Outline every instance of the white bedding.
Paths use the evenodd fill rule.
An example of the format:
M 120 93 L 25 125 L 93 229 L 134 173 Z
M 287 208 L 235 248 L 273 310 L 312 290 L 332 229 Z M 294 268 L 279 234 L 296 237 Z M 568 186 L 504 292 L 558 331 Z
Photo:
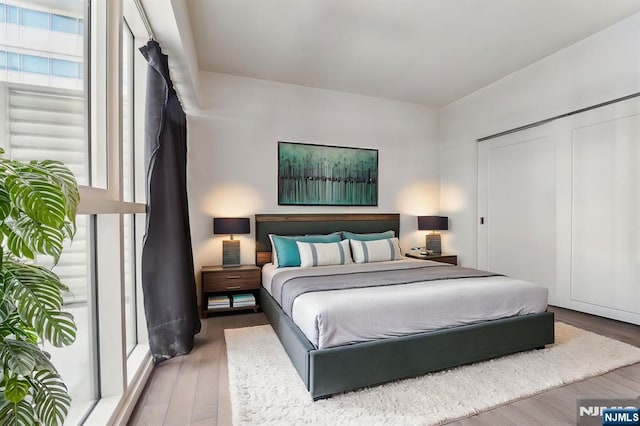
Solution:
M 452 327 L 519 315 L 543 312 L 547 309 L 547 288 L 532 283 L 502 276 L 451 279 L 398 285 L 313 292 L 300 295 L 293 302 L 292 319 L 310 341 L 319 349 Z M 271 280 L 284 270 L 301 269 L 303 274 L 305 269 L 336 268 L 336 266 L 325 266 L 313 268 L 278 268 L 269 263 L 262 269 L 262 284 L 271 295 Z M 390 262 L 379 262 L 391 265 L 403 262 L 429 262 L 424 260 L 408 259 Z M 363 270 L 370 264 L 362 264 Z

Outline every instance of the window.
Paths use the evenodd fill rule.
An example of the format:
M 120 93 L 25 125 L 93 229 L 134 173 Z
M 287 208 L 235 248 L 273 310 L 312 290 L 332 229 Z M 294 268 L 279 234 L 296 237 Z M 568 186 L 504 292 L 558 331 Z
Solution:
M 40 89 L 29 90 L 9 88 L 5 121 L 10 129 L 8 151 L 13 159 L 26 161 L 48 159 L 64 161 L 75 175 L 79 183 L 86 184 L 88 175 L 85 158 L 87 154 L 85 148 L 83 122 L 84 118 L 83 107 L 85 100 L 82 94 L 63 94 L 59 91 Z M 77 236 L 70 245 L 65 248 L 54 270 L 69 288 L 69 292 L 64 295 L 64 309 L 73 315 L 78 328 L 76 341 L 73 345 L 64 348 L 46 347 L 66 383 L 73 400 L 68 420 L 80 419 L 92 406 L 98 395 L 96 335 L 94 325 L 96 320 L 93 272 L 93 234 L 90 217 L 80 214 L 77 218 Z M 49 267 L 53 265 L 52 258 L 43 256 L 38 258 L 38 262 Z
M 28 27 L 37 28 L 59 32 L 82 35 L 84 34 L 84 26 L 83 19 L 75 16 L 67 16 L 34 9 L 17 7 L 0 3 L 0 22 L 5 22 L 22 25 Z M 37 6 L 36 1 L 33 6 Z
M 9 69 L 17 71 L 37 74 L 41 74 L 78 79 L 83 79 L 83 64 L 80 62 L 61 59 L 51 59 L 42 56 L 23 54 L 17 54 L 12 52 L 8 54 L 11 61 L 11 65 Z M 0 69 L 7 69 L 7 52 L 0 51 Z
M 0 46 L 0 68 L 13 72 L 0 74 L 0 128 L 5 136 L 0 142 L 11 158 L 23 161 L 49 159 L 63 161 L 74 173 L 80 185 L 90 185 L 90 153 L 87 135 L 86 105 L 89 99 L 85 90 L 81 64 L 86 60 L 86 55 L 64 45 L 50 45 L 52 51 L 42 50 L 32 55 L 29 49 L 29 37 L 41 37 L 41 30 L 49 30 L 49 14 L 38 10 L 3 5 L 6 19 L 11 23 L 20 22 L 20 26 L 7 27 L 8 39 L 12 40 L 12 46 Z M 100 396 L 99 377 L 97 319 L 95 267 L 95 231 L 96 215 L 77 216 L 77 237 L 64 250 L 54 270 L 71 290 L 63 296 L 63 309 L 73 314 L 78 328 L 75 344 L 64 348 L 46 347 L 67 385 L 73 401 L 68 418 L 69 425 L 80 421 L 92 407 Z M 77 88 L 57 86 L 49 76 L 55 73 L 72 74 L 78 83 Z M 76 61 L 50 59 L 50 55 L 75 56 Z M 38 263 L 52 266 L 52 259 L 39 256 Z M 76 36 L 84 39 L 83 34 Z
M 64 309 L 74 314 L 78 329 L 76 343 L 66 348 L 48 348 L 74 399 L 66 424 L 105 424 L 104 413 L 119 406 L 135 382 L 145 376 L 138 374 L 142 365 L 150 366 L 144 313 L 142 308 L 140 263 L 145 221 L 143 152 L 146 63 L 136 47 L 144 43 L 148 36 L 141 31 L 140 17 L 111 16 L 107 12 L 107 2 L 86 0 L 55 2 L 56 11 L 44 10 L 42 0 L 22 0 L 19 7 L 0 3 L 0 21 L 16 25 L 5 25 L 10 45 L 0 45 L 0 134 L 0 142 L 9 157 L 22 160 L 51 159 L 63 161 L 74 173 L 80 185 L 81 202 L 76 238 L 64 250 L 54 270 L 70 290 L 64 297 Z M 138 12 L 127 0 L 125 10 Z M 106 106 L 121 103 L 121 111 Z M 33 49 L 33 40 L 41 42 L 37 51 Z M 51 259 L 43 257 L 37 261 L 51 264 Z M 122 87 L 122 93 L 115 92 L 108 87 Z M 118 49 L 118 40 L 122 40 L 122 51 Z M 48 38 L 43 36 L 43 30 L 49 31 Z M 88 18 L 92 25 L 83 25 Z
M 36 28 L 49 29 L 49 14 L 44 12 L 28 9 L 20 9 L 20 25 L 35 27 Z
M 9 52 L 7 53 L 8 63 L 8 69 L 11 70 L 19 71 L 20 67 L 20 62 L 19 55 L 15 53 Z
M 82 64 L 78 62 L 71 61 L 59 59 L 51 59 L 51 74 L 55 76 L 74 78 L 82 78 L 83 69 L 82 68 Z
M 30 55 L 21 55 L 22 62 L 21 71 L 39 74 L 49 74 L 49 62 L 48 58 Z
M 18 22 L 18 8 L 14 6 L 7 6 L 7 21 L 8 23 L 17 24 Z
M 146 43 L 146 33 L 140 31 L 139 16 L 124 13 L 126 18 L 122 23 L 122 46 L 121 57 L 122 79 L 122 164 L 123 170 L 122 191 L 123 201 L 131 203 L 144 201 L 144 168 L 140 164 L 143 157 L 145 89 L 147 64 L 136 47 Z M 137 214 L 124 216 L 125 246 L 125 280 L 124 284 L 126 337 L 128 356 L 127 362 L 128 382 L 133 379 L 132 371 L 136 371 L 137 357 L 134 349 L 142 344 L 146 348 L 146 322 L 143 312 L 140 265 L 145 222 L 145 214 Z
M 134 99 L 133 92 L 134 85 L 133 60 L 133 51 L 134 37 L 125 20 L 123 24 L 122 65 L 122 126 L 123 132 L 122 136 L 123 162 L 123 197 L 124 201 L 132 202 L 134 198 L 134 153 L 133 149 L 134 143 L 134 116 L 133 103 Z M 131 354 L 137 343 L 136 298 L 136 280 L 135 267 L 136 263 L 135 242 L 134 215 L 125 215 L 124 222 L 125 246 L 124 250 L 125 258 L 125 280 L 124 284 L 125 302 L 125 318 L 127 355 Z
M 45 349 L 51 354 L 51 359 L 63 378 L 72 398 L 72 403 L 66 424 L 78 423 L 94 405 L 99 396 L 98 381 L 98 363 L 96 345 L 96 332 L 95 327 L 96 311 L 94 289 L 93 256 L 95 216 L 79 215 L 77 219 L 77 234 L 72 243 L 64 249 L 58 264 L 52 269 L 71 290 L 64 295 L 64 305 L 63 310 L 72 314 L 77 327 L 76 341 L 68 347 L 56 348 L 50 345 L 45 345 Z M 52 260 L 39 258 L 38 262 L 45 265 Z
M 88 147 L 85 142 L 84 113 L 85 96 L 81 93 L 41 88 L 27 89 L 8 88 L 8 104 L 6 121 L 10 128 L 8 151 L 12 158 L 20 160 L 43 159 L 50 159 L 64 162 L 75 175 L 80 186 L 89 184 Z
M 79 30 L 78 21 L 79 20 L 75 18 L 53 14 L 51 16 L 51 30 L 61 32 L 83 34 Z

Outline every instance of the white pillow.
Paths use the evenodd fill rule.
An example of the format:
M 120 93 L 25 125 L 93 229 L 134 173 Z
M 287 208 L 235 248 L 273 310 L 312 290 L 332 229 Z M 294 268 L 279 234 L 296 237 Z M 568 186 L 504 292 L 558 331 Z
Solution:
M 391 238 L 387 239 L 366 241 L 352 240 L 354 239 L 349 240 L 353 259 L 357 263 L 366 263 L 383 261 L 398 260 L 402 258 L 401 250 L 400 250 L 398 238 Z
M 301 263 L 300 267 L 310 267 L 328 265 L 336 265 L 353 263 L 349 243 L 346 239 L 340 242 L 324 243 L 312 243 L 296 241 L 298 247 Z

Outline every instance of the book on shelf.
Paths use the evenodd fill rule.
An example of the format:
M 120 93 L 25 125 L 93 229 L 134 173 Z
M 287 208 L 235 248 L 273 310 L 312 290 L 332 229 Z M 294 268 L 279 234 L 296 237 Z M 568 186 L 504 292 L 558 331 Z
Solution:
M 230 297 L 232 297 L 233 307 L 243 307 L 256 306 L 256 302 L 254 294 L 249 293 L 241 293 L 239 294 L 234 294 Z
M 222 296 L 209 296 L 207 302 L 208 309 L 215 309 L 228 308 L 231 306 L 229 297 L 225 295 L 220 295 Z

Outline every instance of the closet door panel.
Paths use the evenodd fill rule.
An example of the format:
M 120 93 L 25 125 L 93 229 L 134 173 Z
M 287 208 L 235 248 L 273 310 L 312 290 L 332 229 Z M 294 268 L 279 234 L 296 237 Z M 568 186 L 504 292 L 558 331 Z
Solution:
M 555 145 L 551 136 L 543 136 L 522 140 L 528 135 L 524 134 L 483 143 L 480 148 L 479 158 L 483 158 L 483 164 L 479 164 L 479 203 L 482 207 L 480 213 L 485 222 L 479 229 L 478 265 L 480 269 L 485 269 L 540 284 L 552 290 L 555 285 L 555 263 L 556 259 L 555 242 L 556 223 L 555 190 L 556 175 Z
M 640 173 L 640 115 L 632 115 L 574 129 L 572 145 L 572 207 L 571 300 L 640 314 Z

